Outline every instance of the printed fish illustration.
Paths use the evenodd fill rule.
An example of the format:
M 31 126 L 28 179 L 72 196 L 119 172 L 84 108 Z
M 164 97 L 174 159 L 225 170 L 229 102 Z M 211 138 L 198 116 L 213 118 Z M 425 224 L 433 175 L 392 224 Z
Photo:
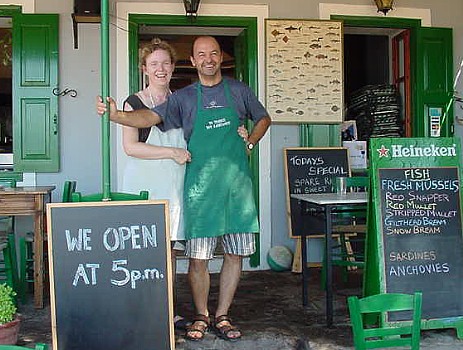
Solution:
M 340 28 L 337 26 L 331 26 L 327 28 L 330 30 L 336 30 Z
M 328 61 L 339 61 L 339 59 L 337 58 L 333 58 L 335 57 L 332 58 Z
M 278 114 L 284 113 L 284 111 L 278 109 L 274 112 Z
M 320 59 L 325 59 L 329 57 L 327 55 L 319 54 L 315 56 L 315 58 Z
M 271 72 L 274 74 L 278 74 L 282 73 L 280 70 L 276 69 L 275 69 Z
M 335 112 L 339 110 L 340 108 L 338 106 L 334 105 L 331 107 L 331 109 L 334 113 Z
M 300 31 L 302 27 L 303 26 L 298 27 L 298 28 L 291 25 L 291 26 L 285 28 L 286 31 L 287 29 L 290 33 L 294 30 L 296 30 Z
M 329 32 L 324 35 L 328 36 L 338 36 L 338 34 L 333 32 Z
M 330 84 L 340 84 L 341 82 L 339 80 L 335 79 L 331 81 L 330 80 Z
M 279 35 L 284 34 L 284 32 L 281 32 L 276 29 L 275 29 L 270 33 L 274 36 L 278 36 Z
M 310 53 L 308 50 L 304 55 L 305 58 L 307 59 L 311 57 L 312 56 L 314 55 L 310 54 Z
M 286 111 L 289 112 L 293 113 L 293 112 L 297 110 L 297 108 L 291 107 L 287 107 Z
M 316 91 L 316 89 L 312 88 L 307 91 L 310 93 L 315 93 Z
M 296 113 L 296 114 L 301 115 L 305 114 L 304 113 L 304 111 L 300 110 L 299 109 Z
M 320 49 L 321 47 L 321 45 L 319 44 L 314 44 L 316 43 L 312 44 L 308 47 L 310 48 L 315 49 Z

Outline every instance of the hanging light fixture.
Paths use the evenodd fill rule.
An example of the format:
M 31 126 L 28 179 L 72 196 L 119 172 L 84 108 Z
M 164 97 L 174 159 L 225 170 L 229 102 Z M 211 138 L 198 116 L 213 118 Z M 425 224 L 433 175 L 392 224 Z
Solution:
M 183 0 L 184 5 L 186 14 L 186 16 L 192 18 L 197 16 L 197 12 L 199 7 L 200 1 L 201 0 Z
M 378 12 L 383 12 L 385 16 L 389 10 L 392 10 L 392 8 L 394 0 L 375 0 L 376 5 L 378 9 Z

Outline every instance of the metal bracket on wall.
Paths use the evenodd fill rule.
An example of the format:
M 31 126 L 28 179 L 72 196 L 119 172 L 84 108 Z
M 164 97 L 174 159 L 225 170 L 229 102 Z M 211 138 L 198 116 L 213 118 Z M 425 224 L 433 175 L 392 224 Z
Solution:
M 61 91 L 60 92 L 59 88 L 54 88 L 52 91 L 52 93 L 56 96 L 64 96 L 69 94 L 71 98 L 72 97 L 77 97 L 77 91 L 73 89 L 69 89 L 67 88 Z

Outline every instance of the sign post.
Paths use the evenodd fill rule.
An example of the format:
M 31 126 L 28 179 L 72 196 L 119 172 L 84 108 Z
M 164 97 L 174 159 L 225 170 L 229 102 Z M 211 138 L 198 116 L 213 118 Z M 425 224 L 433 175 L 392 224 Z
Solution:
M 423 293 L 422 320 L 422 329 L 456 328 L 459 339 L 463 337 L 463 244 L 461 212 L 461 186 L 460 145 L 459 140 L 452 138 L 379 138 L 370 140 L 370 164 L 372 184 L 371 190 L 373 196 L 367 244 L 367 256 L 364 287 L 366 295 L 381 293 L 412 293 L 419 290 Z M 408 322 L 410 318 L 408 314 L 396 315 L 386 315 L 384 322 Z

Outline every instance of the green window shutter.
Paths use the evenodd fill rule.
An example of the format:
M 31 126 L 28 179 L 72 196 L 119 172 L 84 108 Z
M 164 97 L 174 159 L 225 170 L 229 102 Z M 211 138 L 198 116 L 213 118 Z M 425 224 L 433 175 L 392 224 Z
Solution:
M 440 136 L 452 136 L 453 116 L 453 60 L 452 29 L 448 28 L 430 28 L 425 27 L 419 28 L 416 43 L 417 47 L 416 64 L 415 116 L 413 119 L 413 136 L 420 137 L 427 137 L 432 135 L 433 131 L 432 123 L 440 123 Z
M 15 171 L 34 172 L 59 172 L 59 144 L 58 121 L 58 98 L 52 92 L 58 85 L 58 34 L 59 16 L 54 14 L 23 14 L 14 17 L 13 24 L 13 139 L 14 167 Z

